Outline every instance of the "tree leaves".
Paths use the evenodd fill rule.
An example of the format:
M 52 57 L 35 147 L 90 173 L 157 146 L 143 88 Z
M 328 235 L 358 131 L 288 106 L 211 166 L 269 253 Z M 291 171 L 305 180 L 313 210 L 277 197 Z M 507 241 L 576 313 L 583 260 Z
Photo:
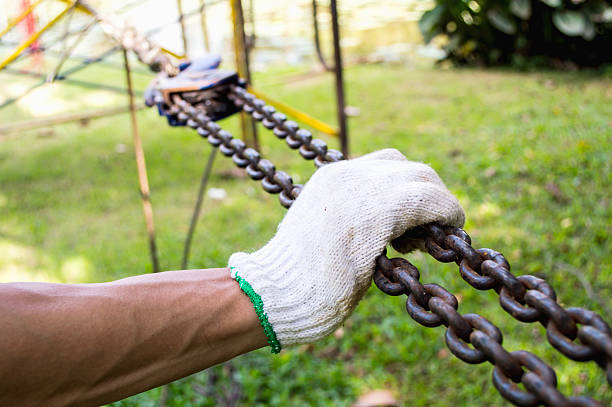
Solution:
M 532 11 L 531 4 L 530 0 L 511 0 L 510 5 L 510 11 L 516 16 L 524 20 L 528 20 L 531 16 Z
M 436 35 L 441 34 L 447 37 L 443 47 L 447 58 L 458 64 L 477 65 L 488 65 L 511 64 L 522 69 L 531 66 L 568 67 L 565 62 L 580 66 L 598 67 L 612 62 L 608 39 L 612 34 L 612 0 L 462 0 L 434 0 L 435 7 L 424 14 L 419 23 L 425 42 L 430 42 Z
M 539 0 L 541 1 L 549 6 L 553 8 L 557 8 L 561 6 L 562 2 L 562 0 Z
M 552 21 L 556 28 L 564 34 L 570 36 L 580 36 L 584 34 L 587 28 L 586 16 L 582 12 L 571 10 L 556 10 L 553 14 Z
M 421 32 L 424 38 L 425 43 L 429 43 L 434 37 L 442 32 L 441 26 L 444 24 L 441 24 L 442 18 L 446 11 L 446 5 L 441 4 L 426 12 L 422 16 L 418 23 Z
M 512 35 L 516 34 L 517 30 L 517 25 L 513 17 L 504 11 L 498 8 L 494 8 L 487 11 L 486 15 L 488 19 L 492 26 L 508 35 Z

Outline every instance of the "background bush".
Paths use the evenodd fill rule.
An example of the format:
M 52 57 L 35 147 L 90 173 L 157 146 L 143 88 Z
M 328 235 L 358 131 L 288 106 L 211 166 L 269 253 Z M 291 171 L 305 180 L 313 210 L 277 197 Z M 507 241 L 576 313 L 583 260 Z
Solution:
M 522 67 L 529 64 L 561 67 L 574 66 L 598 66 L 612 62 L 612 2 L 605 0 L 436 0 L 434 8 L 426 12 L 418 22 L 426 43 L 439 35 L 445 35 L 448 40 L 444 46 L 448 59 L 459 64 L 488 65 L 515 65 Z

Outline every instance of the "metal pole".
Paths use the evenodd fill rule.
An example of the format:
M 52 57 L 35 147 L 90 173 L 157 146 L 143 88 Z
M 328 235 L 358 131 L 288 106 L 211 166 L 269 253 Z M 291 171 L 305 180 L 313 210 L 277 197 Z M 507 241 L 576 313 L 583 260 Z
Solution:
M 135 155 L 140 189 L 147 232 L 149 240 L 149 248 L 154 273 L 160 272 L 155 237 L 155 231 L 153 217 L 153 210 L 150 198 L 150 191 L 147 174 L 146 165 L 142 142 L 139 136 L 135 102 L 129 62 L 127 51 L 123 48 L 123 53 L 127 83 L 127 90 L 129 101 L 130 113 Z
M 203 201 L 207 187 L 208 181 L 212 172 L 213 163 L 218 149 L 213 147 L 209 155 L 205 169 L 202 175 L 195 205 L 186 239 L 184 244 L 183 255 L 181 265 L 181 270 L 184 270 L 188 268 L 188 264 L 191 245 L 198 219 L 200 215 Z
M 318 21 L 317 0 L 312 0 L 312 7 L 313 25 L 314 37 L 315 49 L 319 60 L 321 64 L 325 71 L 331 72 L 332 69 L 325 59 L 323 55 L 320 43 L 320 37 L 319 32 Z
M 205 0 L 200 0 L 200 7 L 201 27 L 202 33 L 205 50 L 206 52 L 210 52 L 210 45 L 207 26 L 206 13 L 205 9 L 206 7 Z
M 65 47 L 67 38 L 64 39 L 62 53 L 57 64 L 52 73 L 49 74 L 46 79 L 47 82 L 53 82 L 57 77 L 62 67 L 68 58 L 71 57 L 72 53 L 74 50 L 84 38 L 88 31 L 94 26 L 97 21 L 94 18 L 79 34 L 77 38 L 74 42 L 70 47 Z
M 179 15 L 179 21 L 181 28 L 181 34 L 184 50 L 184 56 L 186 57 L 188 54 L 188 44 L 186 34 L 186 28 L 184 18 L 184 14 L 183 9 L 182 0 L 176 0 L 177 2 L 177 7 Z
M 237 71 L 240 77 L 246 79 L 248 83 L 252 85 L 250 74 L 248 56 L 248 51 L 246 45 L 246 39 L 244 29 L 244 23 L 243 10 L 241 0 L 231 0 L 232 17 L 234 30 L 233 38 L 235 59 Z M 259 145 L 257 136 L 256 123 L 254 119 L 242 112 L 240 116 L 243 139 L 247 145 L 259 150 Z
M 2 135 L 30 130 L 42 127 L 48 127 L 60 124 L 72 122 L 76 121 L 85 122 L 96 119 L 128 112 L 130 107 L 126 106 L 117 107 L 107 108 L 94 111 L 90 111 L 75 113 L 70 113 L 58 115 L 31 120 L 5 124 L 0 125 L 0 141 L 2 141 Z M 136 107 L 137 111 L 143 109 L 147 107 L 143 104 Z
M 70 27 L 73 15 L 74 15 L 74 7 L 66 17 L 64 23 L 64 30 L 62 35 L 63 39 L 61 43 L 61 51 L 62 55 L 56 67 L 56 70 L 59 71 L 64 62 L 64 59 L 70 56 L 67 50 L 68 49 L 67 44 L 70 31 Z M 58 73 L 54 72 L 55 73 L 47 75 L 47 82 L 51 82 L 53 77 Z
M 339 128 L 339 135 L 341 143 L 341 150 L 345 157 L 349 158 L 349 152 L 347 128 L 345 108 L 345 100 L 343 76 L 343 67 L 341 54 L 340 39 L 338 16 L 336 0 L 330 0 L 330 5 L 332 21 L 333 42 L 334 50 L 336 96 L 337 100 L 337 113 Z
M 250 63 L 250 51 L 254 48 L 256 41 L 256 29 L 255 25 L 254 4 L 254 0 L 249 0 L 248 13 L 248 19 L 245 19 L 245 26 L 248 22 L 249 31 L 250 33 L 247 39 L 245 34 L 247 52 L 247 65 L 251 64 Z

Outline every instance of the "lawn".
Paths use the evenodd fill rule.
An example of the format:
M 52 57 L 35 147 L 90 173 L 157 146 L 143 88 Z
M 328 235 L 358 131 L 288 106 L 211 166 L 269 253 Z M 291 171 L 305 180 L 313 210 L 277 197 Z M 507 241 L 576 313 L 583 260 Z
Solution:
M 552 282 L 563 305 L 592 308 L 612 323 L 612 164 L 612 117 L 612 81 L 586 73 L 521 73 L 502 71 L 413 69 L 397 66 L 357 66 L 346 71 L 348 104 L 360 108 L 360 115 L 350 119 L 351 154 L 357 156 L 386 147 L 397 148 L 411 159 L 430 163 L 463 205 L 467 214 L 466 228 L 476 246 L 494 248 L 505 253 L 516 274 L 535 274 Z M 75 123 L 56 127 L 52 133 L 36 131 L 0 140 L 0 281 L 29 280 L 67 282 L 100 282 L 151 271 L 127 115 L 95 121 L 84 127 Z M 506 406 L 491 383 L 491 365 L 465 365 L 446 351 L 443 328 L 421 328 L 406 315 L 402 297 L 389 297 L 373 287 L 343 328 L 319 343 L 288 349 L 276 356 L 263 349 L 169 385 L 117 402 L 113 406 L 156 406 L 162 396 L 167 406 L 210 406 L 227 404 L 227 398 L 238 395 L 243 406 L 351 406 L 359 396 L 373 389 L 389 389 L 404 406 Z M 210 147 L 189 129 L 167 127 L 152 109 L 138 113 L 150 178 L 162 269 L 178 269 L 195 195 Z M 192 247 L 191 268 L 223 267 L 231 253 L 258 248 L 271 237 L 285 210 L 259 186 L 234 169 L 231 159 L 218 157 L 210 185 L 228 192 L 225 200 L 207 198 Z M 589 395 L 612 404 L 612 390 L 595 364 L 567 361 L 548 345 L 542 327 L 516 322 L 501 310 L 494 293 L 476 292 L 461 279 L 455 266 L 438 263 L 419 252 L 408 257 L 422 270 L 422 281 L 440 283 L 460 297 L 460 312 L 478 312 L 497 324 L 505 335 L 504 344 L 510 350 L 529 349 L 557 369 L 560 390 L 566 394 Z M 321 76 L 280 85 L 268 72 L 255 78 L 270 95 L 332 123 L 335 119 L 331 77 Z M 270 134 L 261 131 L 262 153 L 300 182 L 306 181 L 315 169 Z M 1 121 L 27 116 L 26 106 L 18 105 L 0 113 Z M 94 98 L 70 88 L 60 94 L 87 105 Z M 238 121 L 233 117 L 220 124 L 237 135 Z M 103 77 L 123 86 L 121 74 L 109 73 Z M 1 75 L 2 84 L 15 83 L 6 73 Z M 337 141 L 323 136 L 329 144 L 337 146 Z M 141 74 L 140 87 L 149 79 Z

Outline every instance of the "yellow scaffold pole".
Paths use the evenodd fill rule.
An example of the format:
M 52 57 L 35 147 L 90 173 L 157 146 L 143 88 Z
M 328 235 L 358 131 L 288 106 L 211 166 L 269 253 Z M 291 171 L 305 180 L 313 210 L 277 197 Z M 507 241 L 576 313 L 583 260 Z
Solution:
M 7 26 L 1 31 L 0 32 L 0 38 L 3 36 L 12 29 L 28 15 L 33 11 L 35 7 L 39 5 L 43 0 L 36 0 L 26 9 L 19 15 L 9 22 Z
M 283 113 L 293 117 L 298 121 L 307 125 L 323 133 L 334 137 L 338 137 L 338 131 L 328 124 L 309 115 L 297 109 L 287 105 L 277 100 L 273 99 L 250 87 L 249 86 L 248 91 L 260 99 L 273 106 Z
M 160 47 L 160 50 L 165 53 L 175 58 L 180 60 L 185 58 L 185 55 L 179 54 L 172 51 L 166 48 L 162 47 Z
M 46 31 L 50 28 L 56 23 L 67 13 L 72 9 L 76 2 L 73 2 L 51 20 L 43 27 L 18 46 L 16 50 L 10 55 L 0 63 L 0 70 L 1 70 L 13 61 L 33 43 Z

